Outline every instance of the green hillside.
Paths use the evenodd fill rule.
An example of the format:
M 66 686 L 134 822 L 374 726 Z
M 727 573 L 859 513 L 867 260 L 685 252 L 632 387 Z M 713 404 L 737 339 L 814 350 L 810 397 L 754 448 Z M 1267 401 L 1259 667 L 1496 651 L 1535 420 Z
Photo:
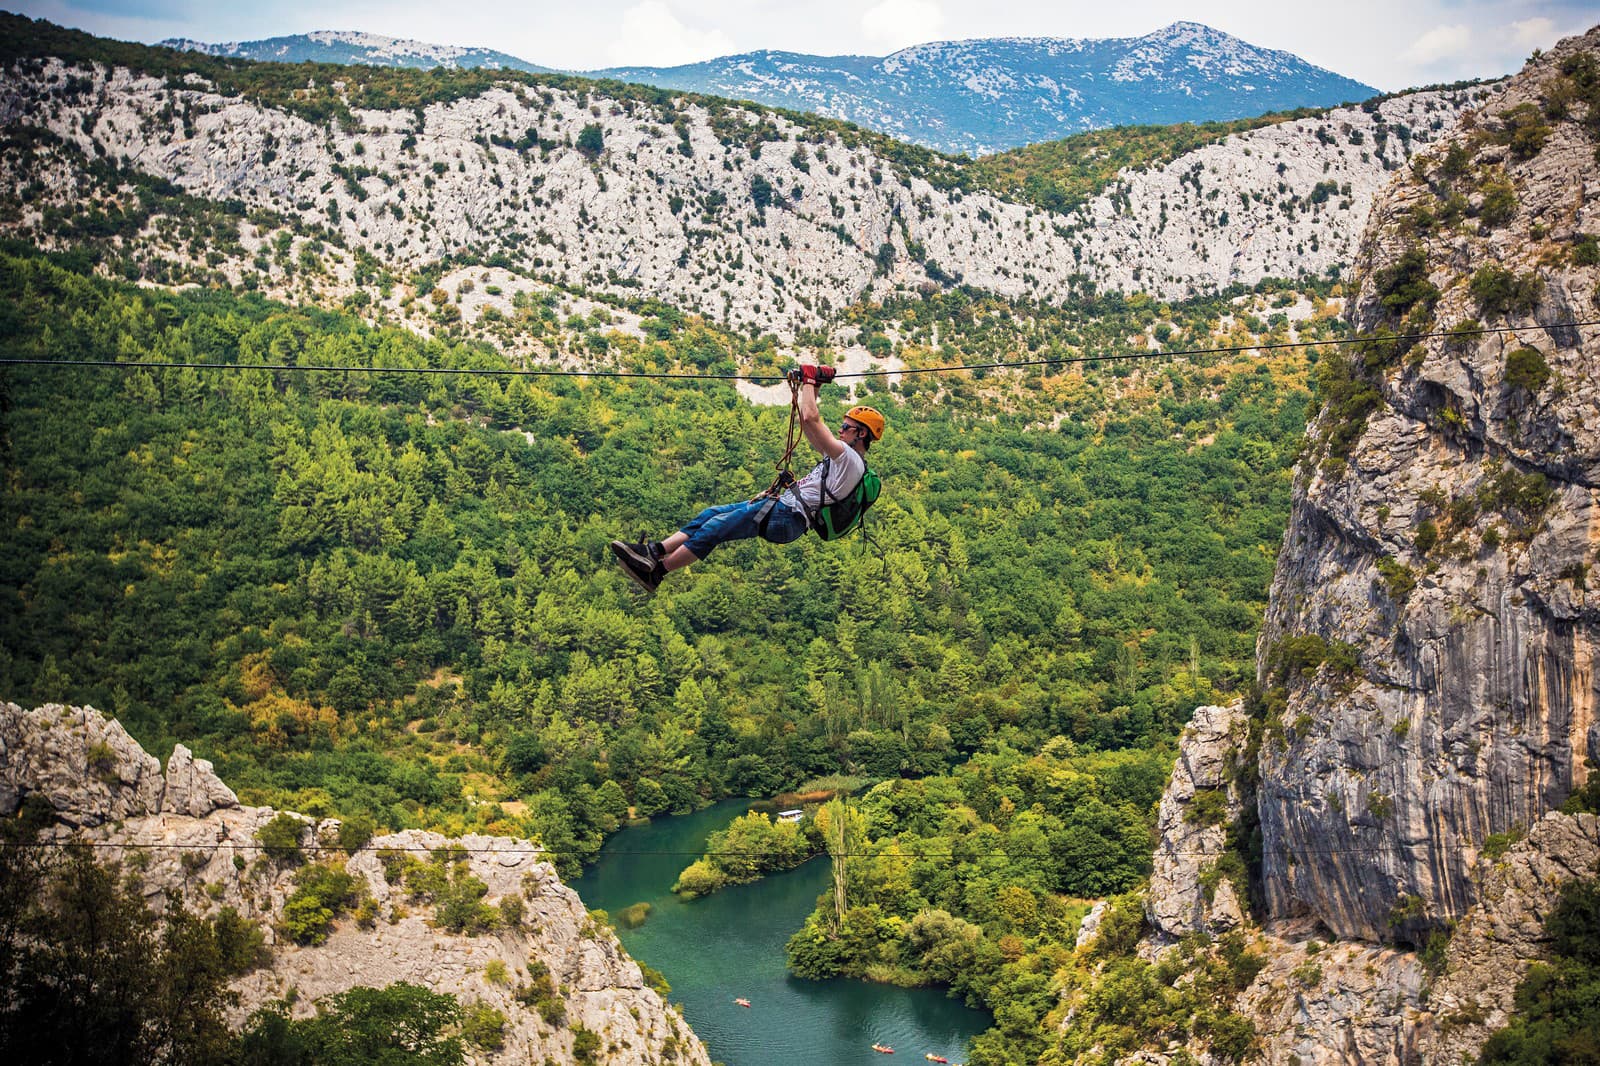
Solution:
M 110 709 L 152 751 L 187 742 L 249 801 L 391 826 L 515 833 L 543 841 L 570 875 L 628 815 L 688 810 L 722 795 L 768 795 L 830 773 L 903 783 L 867 807 L 874 834 L 961 826 L 967 861 L 924 863 L 916 893 L 897 893 L 905 870 L 871 890 L 909 921 L 924 904 L 971 925 L 984 963 L 961 986 L 972 998 L 1025 1012 L 1032 1029 L 994 1038 L 1001 1057 L 1037 1042 L 1049 999 L 1025 976 L 1070 945 L 1075 898 L 1130 888 L 1149 863 L 1148 826 L 1177 731 L 1191 708 L 1245 687 L 1309 400 L 1305 352 L 1273 359 L 1229 357 L 920 376 L 867 388 L 892 427 L 872 457 L 887 486 L 870 524 L 875 544 L 732 545 L 643 601 L 610 562 L 606 540 L 643 529 L 662 534 L 706 502 L 748 496 L 765 484 L 782 439 L 785 411 L 748 407 L 727 383 L 308 371 L 7 368 L 3 374 L 6 548 L 0 556 L 0 691 L 16 702 L 71 701 Z M 482 344 L 431 341 L 334 314 L 217 290 L 142 291 L 15 248 L 0 261 L 0 333 L 6 358 L 510 369 Z M 855 309 L 870 338 L 892 330 L 912 363 L 1122 350 L 1149 328 L 1172 341 L 1209 335 L 1231 300 L 1165 308 L 1117 298 L 1066 311 L 957 295 L 912 306 Z M 616 353 L 627 366 L 725 371 L 772 358 L 767 344 L 666 315 L 658 338 Z M 853 972 L 900 980 L 954 979 L 874 932 L 863 953 L 802 964 L 802 972 Z
M 902 393 L 873 392 L 894 428 L 873 457 L 889 485 L 872 523 L 879 548 L 736 546 L 642 604 L 603 556 L 609 536 L 670 529 L 705 502 L 748 495 L 764 484 L 782 436 L 784 411 L 746 407 L 726 384 L 368 374 L 10 369 L 7 373 L 6 595 L 0 685 L 15 699 L 73 698 L 116 710 L 147 743 L 195 738 L 250 798 L 309 809 L 363 810 L 385 824 L 495 824 L 571 839 L 580 859 L 609 822 L 590 808 L 606 780 L 626 781 L 645 814 L 731 792 L 757 794 L 849 766 L 879 776 L 940 771 L 999 734 L 1028 749 L 1057 733 L 1107 749 L 1168 738 L 1197 695 L 1243 683 L 1287 497 L 1288 467 L 1307 413 L 1303 363 L 1296 356 L 1275 364 L 1044 373 L 987 401 L 997 378 L 913 376 Z M 335 315 L 216 292 L 151 293 L 87 278 L 41 259 L 11 255 L 3 262 L 7 356 L 494 368 L 507 364 L 485 347 L 430 342 Z M 651 366 L 747 362 L 752 343 L 692 321 L 635 355 Z M 1126 332 L 1139 311 L 1108 309 L 1079 323 L 1083 331 Z M 1012 312 L 952 308 L 946 338 Z M 482 798 L 526 801 L 525 816 L 466 803 L 451 774 Z M 1029 406 L 1057 408 L 1060 429 L 1039 429 Z

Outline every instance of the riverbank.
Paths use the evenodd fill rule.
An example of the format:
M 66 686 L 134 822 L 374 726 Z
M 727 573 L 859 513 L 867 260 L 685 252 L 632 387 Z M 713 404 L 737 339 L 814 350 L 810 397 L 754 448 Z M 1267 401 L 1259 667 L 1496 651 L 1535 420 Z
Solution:
M 964 1062 L 969 1040 L 992 1025 L 991 1015 L 965 1006 L 935 988 L 909 988 L 844 979 L 810 981 L 791 976 L 786 967 L 784 945 L 811 912 L 830 880 L 826 859 L 814 859 L 794 870 L 769 875 L 752 884 L 732 886 L 706 898 L 687 903 L 669 892 L 684 864 L 704 853 L 707 837 L 750 807 L 746 801 L 725 801 L 699 812 L 625 830 L 608 841 L 597 861 L 573 885 L 588 906 L 614 913 L 643 902 L 652 905 L 643 924 L 617 933 L 631 955 L 660 971 L 671 985 L 671 998 L 716 1059 L 730 1066 L 882 1065 L 871 1045 L 878 1041 L 916 1059 L 929 1052 Z

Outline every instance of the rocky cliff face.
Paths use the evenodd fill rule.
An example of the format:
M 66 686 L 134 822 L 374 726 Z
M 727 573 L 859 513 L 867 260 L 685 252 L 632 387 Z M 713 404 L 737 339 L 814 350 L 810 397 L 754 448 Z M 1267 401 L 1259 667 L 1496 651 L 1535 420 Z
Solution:
M 1596 164 L 1598 29 L 1541 57 L 1484 104 L 1456 140 L 1418 160 L 1380 197 L 1361 247 L 1358 291 L 1347 313 L 1360 333 L 1461 330 L 1458 336 L 1377 342 L 1346 354 L 1347 368 L 1327 380 L 1328 405 L 1312 429 L 1313 454 L 1302 472 L 1259 646 L 1261 681 L 1281 702 L 1260 760 L 1265 888 L 1273 914 L 1311 914 L 1343 937 L 1414 940 L 1466 913 L 1481 895 L 1471 875 L 1487 836 L 1533 825 L 1586 780 L 1586 759 L 1600 755 L 1594 664 L 1600 616 L 1586 586 L 1600 540 L 1600 437 L 1592 415 L 1600 398 L 1592 370 L 1600 328 L 1592 324 L 1600 275 L 1600 171 Z M 1479 323 L 1511 332 L 1473 335 Z
M 580 1027 L 599 1036 L 609 1064 L 710 1063 L 703 1044 L 652 988 L 610 933 L 592 922 L 577 895 L 561 883 L 534 843 L 479 835 L 453 840 L 417 830 L 378 836 L 350 854 L 328 843 L 338 824 L 303 818 L 302 847 L 358 878 L 373 902 L 364 918 L 342 917 L 319 946 L 300 947 L 275 933 L 294 885 L 292 868 L 267 859 L 255 834 L 279 814 L 268 808 L 242 806 L 207 764 L 179 745 L 163 769 L 114 722 L 92 709 L 49 705 L 31 711 L 0 703 L 0 815 L 12 815 L 29 795 L 45 798 L 55 815 L 45 838 L 95 845 L 97 856 L 136 873 L 150 906 L 159 911 L 172 893 L 199 914 L 228 905 L 261 923 L 274 950 L 271 965 L 237 980 L 236 1023 L 262 1004 L 296 993 L 295 1015 L 308 1016 L 319 999 L 350 988 L 408 981 L 501 1011 L 507 1018 L 502 1049 L 478 1054 L 484 1062 L 574 1062 L 573 1045 Z M 407 895 L 388 868 L 399 856 L 426 859 L 439 848 L 464 848 L 468 871 L 487 886 L 486 904 L 519 901 L 497 930 L 477 935 L 453 935 L 436 926 L 431 906 Z M 547 1022 L 517 991 L 534 983 L 530 969 L 544 964 L 560 1007 Z
M 1451 133 L 1462 110 L 1481 102 L 1492 90 L 1480 88 L 1415 92 L 1258 129 L 1191 151 L 1164 167 L 1122 172 L 1112 187 L 1065 217 L 1060 230 L 1083 260 L 1083 272 L 1100 288 L 1126 292 L 1146 291 L 1166 299 L 1260 281 L 1262 277 L 1317 275 L 1350 267 L 1375 197 L 1417 154 Z
M 215 262 L 237 280 L 246 269 L 279 278 L 307 245 L 320 261 L 320 245 L 301 238 L 279 250 L 255 210 L 335 230 L 344 244 L 393 267 L 417 268 L 452 254 L 498 257 L 519 272 L 616 296 L 651 295 L 733 324 L 786 334 L 828 323 L 831 313 L 868 294 L 959 282 L 1001 295 L 1059 301 L 1083 292 L 1085 282 L 1172 299 L 1286 272 L 1320 273 L 1348 261 L 1375 191 L 1412 153 L 1450 129 L 1472 92 L 1420 93 L 1236 136 L 1150 173 L 1130 175 L 1071 217 L 982 194 L 941 189 L 903 163 L 753 107 L 611 99 L 581 90 L 506 84 L 476 96 L 411 110 L 357 111 L 355 126 L 307 119 L 213 91 L 196 75 L 181 83 L 103 67 L 71 67 L 54 60 L 14 65 L 0 81 L 0 120 L 18 136 L 0 155 L 0 173 L 18 201 L 0 227 L 43 242 L 60 240 L 44 209 L 78 210 L 85 199 L 84 160 L 99 158 L 168 180 L 195 196 L 242 205 L 237 248 L 193 248 L 177 218 L 124 237 L 151 245 L 146 255 Z M 335 255 L 306 269 L 353 275 L 356 257 Z M 926 174 L 951 178 L 958 164 L 932 158 Z M 73 151 L 65 157 L 56 145 L 21 133 L 44 129 Z
M 1467 872 L 1477 894 L 1442 950 L 1424 954 L 1380 942 L 1332 937 L 1317 917 L 1273 917 L 1259 925 L 1243 912 L 1244 866 L 1231 860 L 1223 822 L 1236 825 L 1248 796 L 1240 790 L 1248 724 L 1242 706 L 1200 708 L 1182 739 L 1177 763 L 1160 807 L 1157 851 L 1145 906 L 1152 933 L 1139 947 L 1144 958 L 1159 959 L 1185 937 L 1241 936 L 1264 965 L 1229 1006 L 1249 1022 L 1260 1062 L 1327 1066 L 1469 1062 L 1475 1060 L 1489 1036 L 1512 1020 L 1515 988 L 1531 962 L 1545 952 L 1544 922 L 1570 881 L 1594 877 L 1600 868 L 1600 816 L 1549 811 L 1522 837 L 1480 855 Z M 1164 1065 L 1197 1059 L 1209 1066 L 1227 1061 L 1195 1043 L 1179 1055 L 1174 1048 L 1144 1051 L 1127 1060 Z M 1080 931 L 1080 948 L 1094 937 L 1102 909 L 1097 907 Z
M 1540 56 L 1469 118 L 1451 142 L 1420 157 L 1379 197 L 1361 247 L 1351 325 L 1377 341 L 1326 359 L 1323 411 L 1312 428 L 1257 655 L 1264 702 L 1255 802 L 1261 831 L 1265 924 L 1241 923 L 1267 963 L 1232 1006 L 1249 1020 L 1264 1062 L 1441 1063 L 1475 1060 L 1489 1035 L 1511 1019 L 1517 982 L 1547 947 L 1542 925 L 1568 883 L 1600 874 L 1600 817 L 1555 810 L 1586 782 L 1600 751 L 1593 660 L 1600 618 L 1586 588 L 1600 542 L 1600 453 L 1592 363 L 1600 332 L 1600 166 L 1600 28 Z M 1219 821 L 1238 817 L 1243 708 L 1197 710 L 1160 810 L 1160 842 L 1145 910 L 1155 933 L 1142 950 L 1158 957 L 1179 937 L 1232 927 L 1222 887 L 1238 887 L 1243 865 L 1228 866 Z
M 1177 763 L 1158 810 L 1157 841 L 1146 908 L 1148 921 L 1159 937 L 1169 941 L 1196 933 L 1217 935 L 1238 927 L 1243 921 L 1243 868 L 1229 877 L 1227 826 L 1238 820 L 1243 802 L 1238 783 L 1238 765 L 1247 741 L 1249 725 L 1241 707 L 1198 707 L 1182 738 Z

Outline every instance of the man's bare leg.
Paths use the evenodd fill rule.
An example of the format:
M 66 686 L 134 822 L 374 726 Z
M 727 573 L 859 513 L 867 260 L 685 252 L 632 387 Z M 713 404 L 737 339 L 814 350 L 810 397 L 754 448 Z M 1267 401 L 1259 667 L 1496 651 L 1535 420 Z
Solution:
M 668 550 L 661 560 L 662 565 L 667 572 L 674 571 L 698 561 L 698 557 L 693 554 L 682 542 L 687 539 L 680 533 L 673 536 L 681 538 L 676 546 L 668 548 L 669 541 L 663 542 L 663 548 Z

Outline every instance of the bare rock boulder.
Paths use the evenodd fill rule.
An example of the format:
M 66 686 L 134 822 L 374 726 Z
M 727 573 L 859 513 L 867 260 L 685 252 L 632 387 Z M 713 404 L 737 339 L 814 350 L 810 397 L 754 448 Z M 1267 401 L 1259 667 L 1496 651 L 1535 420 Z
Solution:
M 1178 758 L 1158 811 L 1157 843 L 1146 907 L 1148 919 L 1159 935 L 1174 940 L 1194 932 L 1222 933 L 1237 927 L 1245 920 L 1239 899 L 1243 886 L 1236 886 L 1227 864 L 1227 826 L 1238 817 L 1242 801 L 1233 770 L 1248 736 L 1248 722 L 1240 705 L 1226 707 L 1208 706 L 1198 708 L 1181 739 Z
M 144 751 L 115 719 L 107 719 L 91 707 L 75 708 L 50 703 L 30 711 L 11 703 L 0 704 L 0 813 L 13 814 L 29 796 L 39 796 L 49 803 L 59 821 L 76 826 L 92 826 L 160 811 L 166 786 L 158 760 Z
M 165 779 L 166 788 L 162 811 L 202 818 L 218 809 L 239 807 L 239 802 L 235 794 L 215 775 L 211 761 L 194 758 L 190 750 L 182 744 L 177 744 L 168 762 Z

